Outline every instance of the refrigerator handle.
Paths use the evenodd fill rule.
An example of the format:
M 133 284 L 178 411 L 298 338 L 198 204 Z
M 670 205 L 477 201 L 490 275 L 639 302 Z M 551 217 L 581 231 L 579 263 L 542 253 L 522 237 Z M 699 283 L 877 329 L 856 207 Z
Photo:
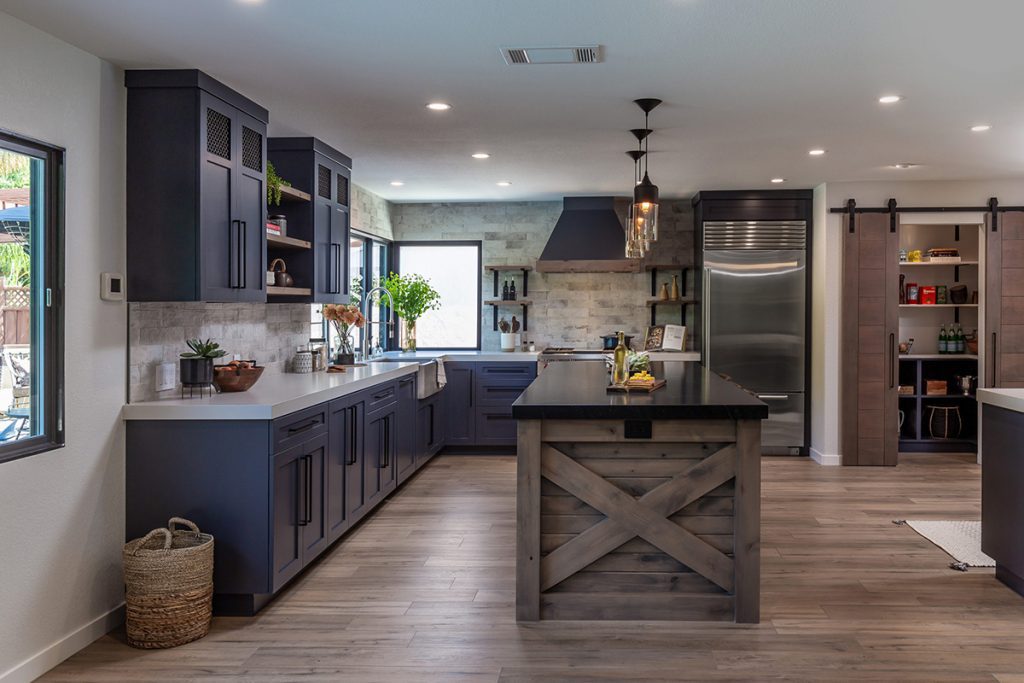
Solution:
M 710 315 L 710 304 L 711 296 L 710 292 L 711 278 L 711 269 L 705 266 L 702 273 L 702 301 L 700 302 L 701 320 L 701 339 L 702 357 L 703 365 L 710 370 L 710 345 L 709 341 Z

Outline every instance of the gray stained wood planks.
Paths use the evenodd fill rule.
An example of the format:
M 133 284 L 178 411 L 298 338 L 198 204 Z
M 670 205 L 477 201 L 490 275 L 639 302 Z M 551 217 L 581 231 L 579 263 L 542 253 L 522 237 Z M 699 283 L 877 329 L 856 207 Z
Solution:
M 1024 601 L 994 579 L 992 570 L 950 571 L 946 555 L 909 529 L 891 524 L 892 519 L 979 519 L 979 468 L 966 456 L 902 455 L 896 468 L 823 468 L 803 458 L 770 458 L 762 462 L 761 624 L 687 623 L 544 622 L 515 623 L 515 460 L 503 457 L 444 457 L 435 459 L 367 521 L 333 549 L 255 618 L 216 618 L 209 637 L 169 651 L 138 651 L 124 644 L 122 631 L 104 637 L 46 675 L 43 681 L 252 681 L 256 682 L 329 681 L 741 681 L 779 679 L 814 681 L 1023 681 L 1024 668 Z

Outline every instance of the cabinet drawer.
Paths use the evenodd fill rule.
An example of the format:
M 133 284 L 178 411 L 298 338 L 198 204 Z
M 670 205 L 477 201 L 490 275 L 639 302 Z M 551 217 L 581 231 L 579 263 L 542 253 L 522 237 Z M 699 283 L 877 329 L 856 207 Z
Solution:
M 327 424 L 328 404 L 324 403 L 274 420 L 273 427 L 274 452 L 276 453 L 293 446 L 307 439 L 327 432 Z
M 368 412 L 387 406 L 397 401 L 397 383 L 393 381 L 392 382 L 384 383 L 361 392 L 365 397 Z
M 477 411 L 476 438 L 478 444 L 485 445 L 515 445 L 517 438 L 517 422 L 512 416 L 510 408 L 482 408 Z
M 531 379 L 508 379 L 500 381 L 493 380 L 487 381 L 480 381 L 476 391 L 478 404 L 482 407 L 490 406 L 503 407 L 509 407 L 522 393 L 529 386 Z
M 536 377 L 536 371 L 537 367 L 536 363 L 524 362 L 502 362 L 498 363 L 479 363 L 478 376 L 483 380 L 501 380 L 519 378 L 526 380 L 531 381 Z

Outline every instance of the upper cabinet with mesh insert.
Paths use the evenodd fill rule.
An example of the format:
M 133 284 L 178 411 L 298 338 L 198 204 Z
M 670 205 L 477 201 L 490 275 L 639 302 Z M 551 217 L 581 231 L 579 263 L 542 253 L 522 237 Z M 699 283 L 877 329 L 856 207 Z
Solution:
M 198 70 L 128 70 L 125 76 L 127 101 L 127 295 L 130 301 L 159 301 L 266 302 L 266 136 L 269 111 Z
M 309 194 L 313 200 L 307 202 L 282 200 L 281 205 L 270 207 L 270 213 L 286 215 L 288 236 L 311 242 L 310 250 L 291 250 L 279 253 L 272 243 L 269 248 L 271 257 L 283 257 L 299 291 L 311 290 L 309 294 L 271 294 L 269 301 L 291 301 L 321 303 L 345 303 L 349 301 L 349 278 L 350 180 L 352 161 L 349 157 L 312 136 L 269 139 L 268 153 L 278 175 L 294 188 Z

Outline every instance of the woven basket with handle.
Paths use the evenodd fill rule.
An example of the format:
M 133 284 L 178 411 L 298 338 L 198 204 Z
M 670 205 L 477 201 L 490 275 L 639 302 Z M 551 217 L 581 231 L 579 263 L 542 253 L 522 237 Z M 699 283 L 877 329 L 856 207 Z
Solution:
M 141 538 L 126 543 L 123 550 L 123 565 L 126 591 L 127 637 L 130 646 L 149 649 L 174 647 L 204 637 L 209 630 L 212 614 L 214 538 L 202 533 L 193 522 L 173 516 L 168 523 L 168 528 L 156 528 Z M 178 523 L 189 530 L 176 530 Z

